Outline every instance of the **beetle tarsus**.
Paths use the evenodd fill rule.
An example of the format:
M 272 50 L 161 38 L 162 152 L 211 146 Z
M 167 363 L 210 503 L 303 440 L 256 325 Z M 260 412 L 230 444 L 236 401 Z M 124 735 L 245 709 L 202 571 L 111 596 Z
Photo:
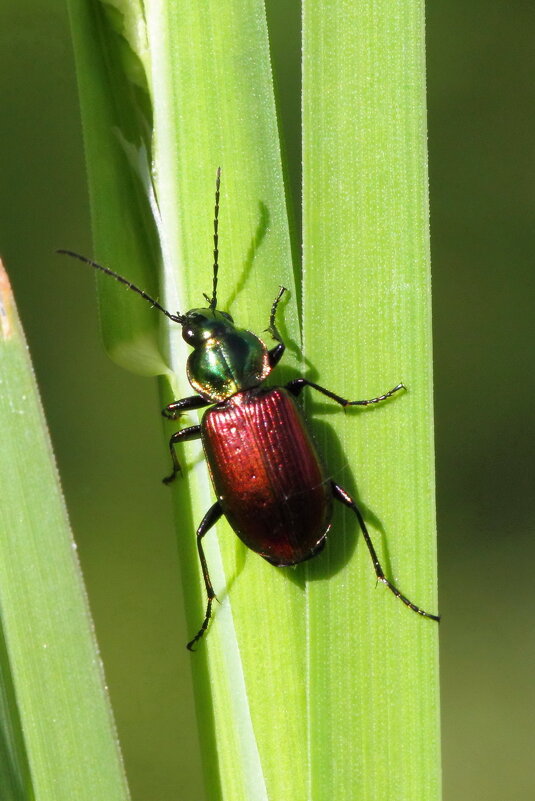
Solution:
M 368 400 L 352 401 L 346 401 L 345 406 L 352 406 L 356 405 L 365 406 L 376 404 L 381 402 L 387 399 L 392 396 L 399 391 L 408 389 L 403 383 L 400 383 L 392 389 L 382 395 Z
M 413 603 L 399 591 L 397 587 L 393 584 L 384 576 L 377 576 L 378 580 L 388 587 L 393 593 L 397 597 L 410 609 L 421 616 L 429 618 L 438 622 L 440 621 L 440 615 L 436 615 L 427 612 Z
M 273 369 L 281 359 L 284 353 L 286 348 L 281 335 L 276 325 L 275 318 L 278 305 L 284 293 L 287 289 L 283 286 L 279 286 L 279 291 L 272 305 L 270 315 L 269 324 L 266 330 L 278 344 L 268 352 L 269 362 L 270 368 Z
M 200 629 L 193 639 L 187 643 L 187 649 L 192 652 L 196 652 L 195 644 L 200 640 L 207 630 L 212 613 L 212 603 L 215 597 L 216 601 L 215 595 L 214 598 L 209 598 L 208 600 L 204 618 L 203 623 Z
M 163 478 L 162 481 L 165 485 L 169 485 L 170 484 L 175 480 L 178 475 L 182 475 L 182 470 L 180 466 L 178 466 L 178 469 L 174 469 L 172 474 Z
M 277 309 L 279 303 L 284 293 L 284 292 L 288 291 L 287 288 L 281 285 L 279 289 L 278 293 L 272 305 L 270 315 L 269 324 L 267 329 L 276 340 L 282 342 L 281 336 L 277 329 L 275 321 Z

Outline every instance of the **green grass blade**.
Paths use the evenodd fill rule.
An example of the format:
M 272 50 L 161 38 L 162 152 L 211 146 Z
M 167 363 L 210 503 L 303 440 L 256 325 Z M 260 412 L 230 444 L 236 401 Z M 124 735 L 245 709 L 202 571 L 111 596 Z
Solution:
M 298 335 L 293 274 L 263 3 L 253 0 L 206 4 L 154 1 L 141 10 L 137 4 L 117 2 L 112 17 L 98 4 L 72 0 L 70 4 L 82 105 L 97 254 L 103 253 L 107 264 L 147 288 L 120 255 L 125 228 L 135 241 L 140 205 L 127 189 L 133 185 L 132 163 L 110 144 L 111 133 L 131 152 L 130 143 L 141 140 L 143 130 L 124 132 L 122 120 L 139 120 L 139 95 L 126 90 L 133 85 L 132 63 L 143 66 L 144 78 L 135 73 L 136 86 L 146 86 L 151 107 L 144 117 L 153 121 L 149 158 L 152 180 L 142 209 L 150 208 L 155 218 L 142 217 L 145 229 L 158 232 L 161 254 L 148 253 L 151 281 L 160 283 L 155 291 L 169 309 L 183 311 L 205 303 L 201 293 L 211 291 L 214 188 L 216 167 L 222 166 L 220 229 L 220 303 L 244 326 L 260 333 L 267 326 L 270 306 L 280 283 L 293 291 L 281 310 L 282 329 L 290 345 L 284 368 L 297 361 Z M 205 539 L 207 556 L 219 601 L 209 635 L 192 659 L 209 798 L 274 799 L 303 798 L 306 791 L 306 696 L 303 682 L 305 618 L 304 571 L 280 572 L 246 551 L 225 523 Z M 195 542 L 195 527 L 214 500 L 205 465 L 200 463 L 195 443 L 180 453 L 187 477 L 175 489 L 179 545 L 188 618 L 192 634 L 200 627 L 205 601 Z M 191 394 L 184 368 L 188 353 L 177 327 L 169 331 L 163 318 L 158 357 L 153 359 L 154 372 L 161 372 L 164 400 Z M 136 327 L 122 323 L 125 290 L 100 282 L 105 305 L 121 293 L 121 305 L 105 321 L 105 337 L 112 354 L 129 352 L 129 342 L 140 341 Z M 189 417 L 166 429 L 167 435 L 189 423 Z M 143 245 L 131 240 L 128 251 L 141 254 Z M 143 302 L 130 293 L 129 303 L 135 307 Z M 103 189 L 103 177 L 118 185 Z M 119 94 L 113 88 L 118 82 L 125 89 Z
M 223 167 L 220 224 L 221 302 L 242 325 L 258 332 L 266 328 L 270 304 L 280 282 L 292 289 L 292 268 L 263 5 L 257 2 L 229 2 L 202 7 L 181 3 L 173 4 L 169 13 L 161 15 L 165 4 L 153 4 L 147 16 L 153 63 L 156 192 L 162 217 L 166 265 L 179 267 L 179 279 L 171 275 L 180 310 L 201 303 L 201 292 L 211 290 L 211 231 L 215 166 Z M 207 559 L 220 601 L 208 638 L 202 643 L 192 665 L 197 688 L 210 798 L 219 784 L 224 799 L 303 798 L 306 770 L 303 670 L 304 599 L 302 581 L 277 570 L 245 550 L 226 524 L 218 525 L 219 545 L 213 534 L 206 538 Z M 188 614 L 192 632 L 199 628 L 205 603 L 192 528 L 187 539 L 180 537 L 186 593 L 197 587 Z M 196 469 L 200 489 L 193 495 L 193 521 L 197 524 L 214 500 L 203 465 Z M 296 307 L 291 301 L 284 306 L 285 332 L 296 339 Z M 182 375 L 186 351 L 171 344 L 175 370 Z M 219 778 L 210 776 L 217 756 Z M 281 750 L 281 736 L 293 746 Z M 180 393 L 191 393 L 182 378 Z M 203 674 L 206 659 L 210 692 Z M 213 730 L 215 743 L 205 737 Z
M 327 6 L 304 0 L 303 101 L 304 225 L 304 344 L 321 384 L 351 399 L 376 397 L 403 380 L 409 392 L 373 410 L 334 415 L 314 429 L 334 479 L 359 497 L 387 575 L 416 603 L 431 612 L 437 612 L 432 414 L 430 298 L 427 191 L 423 2 L 406 0 L 401 3 L 335 0 Z M 310 799 L 432 801 L 440 796 L 439 776 L 437 624 L 411 613 L 384 587 L 376 584 L 370 558 L 351 513 L 338 509 L 326 555 L 308 566 L 308 666 L 311 772 Z
M 159 295 L 158 271 L 159 253 L 158 235 L 154 216 L 150 159 L 152 124 L 152 112 L 146 69 L 148 60 L 143 10 L 139 3 L 106 3 L 68 0 L 77 67 L 77 77 L 80 94 L 85 148 L 88 167 L 89 188 L 95 255 L 97 260 L 124 275 L 155 298 Z M 149 375 L 165 373 L 159 340 L 159 318 L 145 302 L 132 303 L 132 292 L 98 273 L 101 326 L 106 348 L 113 359 L 132 371 Z M 76 243 L 64 243 L 76 252 Z M 67 264 L 68 269 L 81 269 L 73 264 Z
M 125 801 L 129 798 L 85 595 L 46 428 L 26 346 L 5 272 L 0 268 L 0 358 L 1 368 L 0 418 L 3 435 L 0 456 L 2 503 L 0 511 L 0 666 L 3 693 L 0 702 L 0 718 L 2 763 L 0 770 L 2 800 L 76 801 Z

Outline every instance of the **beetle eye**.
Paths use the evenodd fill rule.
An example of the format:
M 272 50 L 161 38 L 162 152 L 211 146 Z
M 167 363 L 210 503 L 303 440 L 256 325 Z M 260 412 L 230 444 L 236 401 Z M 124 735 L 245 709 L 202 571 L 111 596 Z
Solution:
M 182 330 L 182 336 L 185 341 L 189 344 L 193 345 L 195 342 L 196 334 L 196 330 L 190 326 L 184 326 Z
M 229 313 L 221 311 L 220 314 L 230 321 L 232 323 L 234 323 L 234 321 L 232 317 Z

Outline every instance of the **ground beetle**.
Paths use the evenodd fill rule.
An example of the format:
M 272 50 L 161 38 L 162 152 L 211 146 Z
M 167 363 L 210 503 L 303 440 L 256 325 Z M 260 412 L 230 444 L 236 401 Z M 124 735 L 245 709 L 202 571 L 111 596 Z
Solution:
M 211 406 L 204 414 L 200 424 L 187 427 L 173 434 L 169 444 L 173 467 L 172 473 L 162 480 L 168 485 L 182 471 L 174 448 L 179 442 L 201 438 L 217 499 L 205 515 L 197 531 L 197 544 L 208 600 L 202 627 L 186 647 L 191 650 L 207 629 L 215 597 L 202 544 L 203 537 L 223 514 L 244 544 L 275 566 L 296 565 L 315 556 L 323 549 L 331 523 L 333 498 L 350 508 L 356 516 L 371 557 L 377 578 L 414 612 L 437 621 L 439 617 L 423 610 L 408 599 L 387 579 L 378 559 L 361 512 L 354 500 L 324 470 L 296 399 L 307 385 L 345 407 L 377 404 L 405 388 L 401 383 L 384 394 L 369 400 L 349 401 L 304 378 L 296 378 L 283 387 L 263 387 L 264 381 L 283 356 L 285 345 L 275 322 L 277 307 L 286 288 L 281 286 L 271 308 L 268 331 L 276 344 L 271 350 L 254 333 L 236 327 L 230 314 L 217 309 L 218 257 L 218 231 L 220 172 L 218 168 L 215 195 L 213 289 L 207 308 L 193 309 L 185 314 L 172 314 L 146 293 L 115 272 L 71 251 L 61 250 L 57 252 L 75 257 L 106 273 L 136 292 L 171 320 L 181 325 L 183 339 L 194 349 L 187 361 L 187 377 L 197 394 L 170 403 L 161 413 L 173 421 L 188 411 Z

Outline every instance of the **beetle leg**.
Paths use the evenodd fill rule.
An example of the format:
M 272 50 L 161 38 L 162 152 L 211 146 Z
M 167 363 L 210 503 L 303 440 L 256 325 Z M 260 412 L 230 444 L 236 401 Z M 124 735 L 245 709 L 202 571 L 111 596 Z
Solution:
M 174 480 L 181 471 L 181 467 L 176 454 L 175 445 L 182 441 L 201 438 L 201 430 L 200 425 L 195 425 L 183 429 L 173 434 L 170 439 L 169 444 L 170 453 L 172 458 L 173 466 L 173 472 L 168 476 L 163 479 L 163 483 L 168 484 Z
M 210 405 L 210 401 L 206 400 L 199 395 L 194 395 L 174 401 L 166 406 L 162 411 L 162 415 L 168 419 L 175 420 L 183 413 Z
M 193 646 L 204 634 L 208 626 L 212 611 L 212 605 L 213 601 L 216 597 L 212 585 L 205 556 L 202 545 L 202 539 L 207 532 L 212 528 L 222 515 L 223 511 L 218 501 L 208 510 L 199 526 L 196 534 L 198 551 L 208 600 L 204 619 L 201 627 L 193 639 L 187 643 L 188 650 L 193 651 Z
M 287 291 L 285 287 L 281 286 L 277 295 L 272 305 L 268 328 L 266 329 L 278 344 L 268 352 L 270 368 L 274 368 L 283 356 L 286 347 L 282 339 L 282 337 L 275 323 L 275 318 L 278 305 L 285 291 Z
M 402 382 L 384 394 L 369 400 L 364 400 L 350 401 L 304 378 L 297 378 L 288 383 L 285 387 L 297 397 L 305 386 L 309 386 L 337 402 L 344 407 L 349 406 L 366 406 L 378 403 L 390 397 L 400 390 L 405 390 L 406 388 Z
M 377 579 L 387 586 L 393 593 L 397 597 L 407 606 L 413 611 L 422 616 L 430 618 L 436 621 L 440 620 L 439 616 L 427 612 L 417 606 L 401 593 L 396 586 L 387 579 L 381 566 L 364 521 L 361 511 L 355 502 L 345 490 L 333 481 L 331 481 L 331 485 L 334 498 L 342 503 L 353 511 L 357 517 L 363 536 L 371 556 Z

